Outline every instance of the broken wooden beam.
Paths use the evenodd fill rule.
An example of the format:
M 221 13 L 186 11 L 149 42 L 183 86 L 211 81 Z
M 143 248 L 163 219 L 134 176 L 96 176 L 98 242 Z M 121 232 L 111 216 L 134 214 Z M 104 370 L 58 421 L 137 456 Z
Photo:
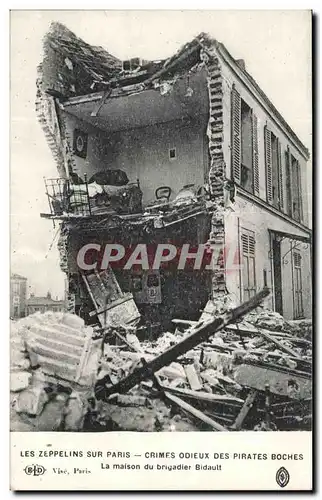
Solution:
M 211 403 L 229 404 L 232 403 L 239 406 L 244 403 L 244 400 L 240 398 L 234 396 L 218 394 L 214 394 L 206 392 L 200 391 L 194 391 L 189 389 L 185 389 L 181 388 L 168 386 L 162 383 L 158 380 L 160 388 L 169 392 L 182 396 L 195 399 L 199 401 Z
M 293 357 L 298 359 L 302 359 L 301 356 L 292 349 L 285 345 L 275 337 L 269 331 L 261 329 L 260 328 L 257 332 L 267 340 L 273 343 L 278 346 L 281 350 L 283 350 Z
M 97 383 L 95 388 L 95 392 L 97 399 L 104 399 L 114 393 L 125 393 L 144 379 L 151 378 L 153 374 L 179 357 L 198 345 L 203 342 L 216 332 L 220 330 L 226 325 L 236 321 L 256 307 L 270 294 L 269 288 L 265 288 L 248 301 L 216 318 L 204 322 L 200 322 L 191 329 L 191 333 L 185 337 L 181 342 L 170 347 L 164 352 L 147 363 L 143 362 L 143 366 L 137 368 L 129 375 L 115 385 L 107 387 L 105 384 L 105 378 L 100 379 Z
M 244 421 L 249 411 L 253 405 L 255 399 L 257 395 L 257 391 L 253 389 L 251 389 L 234 423 L 231 428 L 237 431 L 241 429 Z
M 199 420 L 210 427 L 216 431 L 227 431 L 228 429 L 207 416 L 202 412 L 183 400 L 177 396 L 166 391 L 165 390 L 164 394 L 167 399 L 173 403 L 174 403 L 183 410 Z

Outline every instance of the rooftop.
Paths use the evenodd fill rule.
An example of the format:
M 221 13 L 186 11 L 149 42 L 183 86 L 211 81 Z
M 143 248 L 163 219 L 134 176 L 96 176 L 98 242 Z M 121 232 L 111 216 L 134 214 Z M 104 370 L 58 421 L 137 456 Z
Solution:
M 22 280 L 27 281 L 27 278 L 16 273 L 12 273 L 11 276 L 11 280 Z
M 133 86 L 132 92 L 138 92 L 153 89 L 156 82 L 160 82 L 188 72 L 192 68 L 201 63 L 200 54 L 201 48 L 207 53 L 211 47 L 215 48 L 227 64 L 231 66 L 236 76 L 246 84 L 262 104 L 278 121 L 308 160 L 309 154 L 308 150 L 262 90 L 256 81 L 246 70 L 243 61 L 234 59 L 223 44 L 204 33 L 200 34 L 191 41 L 187 43 L 175 54 L 166 60 L 150 61 L 145 61 L 133 69 L 130 64 L 125 65 L 118 59 L 101 47 L 90 46 L 60 23 L 53 23 L 44 40 L 44 59 L 39 68 L 39 76 L 38 85 L 43 91 L 60 98 L 65 105 L 70 105 L 92 101 L 101 100 L 102 107 L 111 94 L 115 97 L 124 95 L 124 87 Z M 135 57 L 136 65 L 140 59 Z M 83 98 L 78 96 L 87 96 Z
M 54 304 L 59 305 L 64 304 L 64 300 L 56 300 L 52 298 L 50 293 L 48 292 L 47 296 L 43 297 L 39 297 L 35 296 L 32 293 L 31 295 L 27 300 L 27 305 L 31 306 L 42 305 L 50 305 Z

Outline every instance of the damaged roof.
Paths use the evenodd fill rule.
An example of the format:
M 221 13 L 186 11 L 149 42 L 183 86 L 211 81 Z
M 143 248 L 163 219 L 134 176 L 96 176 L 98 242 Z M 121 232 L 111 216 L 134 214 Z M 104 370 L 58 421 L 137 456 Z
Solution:
M 209 48 L 214 47 L 227 63 L 242 80 L 258 97 L 267 108 L 278 120 L 286 131 L 298 145 L 308 160 L 309 151 L 281 115 L 254 79 L 239 62 L 233 58 L 225 46 L 205 33 L 201 33 L 191 41 L 187 43 L 175 54 L 168 59 L 155 61 L 144 61 L 134 69 L 124 69 L 123 62 L 102 48 L 89 45 L 60 23 L 52 23 L 49 30 L 44 39 L 44 58 L 38 69 L 39 76 L 38 85 L 42 91 L 63 99 L 91 94 L 115 88 L 121 88 L 129 85 L 140 84 L 145 89 L 150 88 L 155 80 L 170 79 L 188 71 L 201 62 L 199 50 L 204 49 L 206 53 Z
M 44 55 L 43 60 L 39 68 L 39 74 L 41 78 L 41 85 L 43 90 L 53 90 L 59 95 L 65 97 L 85 94 L 92 91 L 96 82 L 108 81 L 121 71 L 122 67 L 122 62 L 107 51 L 101 47 L 92 46 L 80 39 L 75 34 L 60 23 L 52 23 L 48 32 L 44 38 Z

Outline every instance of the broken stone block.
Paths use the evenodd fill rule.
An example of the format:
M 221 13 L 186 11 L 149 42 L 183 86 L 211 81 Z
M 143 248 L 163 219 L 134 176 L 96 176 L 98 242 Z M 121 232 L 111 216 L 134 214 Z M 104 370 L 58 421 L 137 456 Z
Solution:
M 17 400 L 15 409 L 17 413 L 25 413 L 36 416 L 41 414 L 45 405 L 48 401 L 48 396 L 43 387 L 34 387 L 25 390 L 19 393 Z
M 186 376 L 183 366 L 178 363 L 174 362 L 170 364 L 170 365 L 162 367 L 156 374 L 158 376 L 160 375 L 161 377 L 166 378 L 173 380 L 179 378 L 183 380 L 186 380 Z
M 216 387 L 219 383 L 219 381 L 217 377 L 216 376 L 217 372 L 215 370 L 211 369 L 208 369 L 200 373 L 201 378 L 207 382 L 211 387 Z
M 31 374 L 25 371 L 20 371 L 22 372 L 15 372 L 11 373 L 10 380 L 10 388 L 11 392 L 18 392 L 22 390 L 27 388 L 29 384 L 31 378 Z

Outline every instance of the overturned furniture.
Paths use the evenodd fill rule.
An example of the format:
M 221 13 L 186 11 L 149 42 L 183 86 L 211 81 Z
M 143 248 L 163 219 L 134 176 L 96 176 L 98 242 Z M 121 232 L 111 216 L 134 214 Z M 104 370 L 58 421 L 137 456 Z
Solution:
M 96 315 L 102 327 L 110 326 L 131 325 L 136 324 L 140 318 L 140 314 L 133 299 L 132 293 L 123 293 L 111 267 L 105 270 L 100 272 L 96 271 L 87 274 L 81 273 L 87 290 L 95 308 L 95 310 L 90 313 L 90 317 Z

